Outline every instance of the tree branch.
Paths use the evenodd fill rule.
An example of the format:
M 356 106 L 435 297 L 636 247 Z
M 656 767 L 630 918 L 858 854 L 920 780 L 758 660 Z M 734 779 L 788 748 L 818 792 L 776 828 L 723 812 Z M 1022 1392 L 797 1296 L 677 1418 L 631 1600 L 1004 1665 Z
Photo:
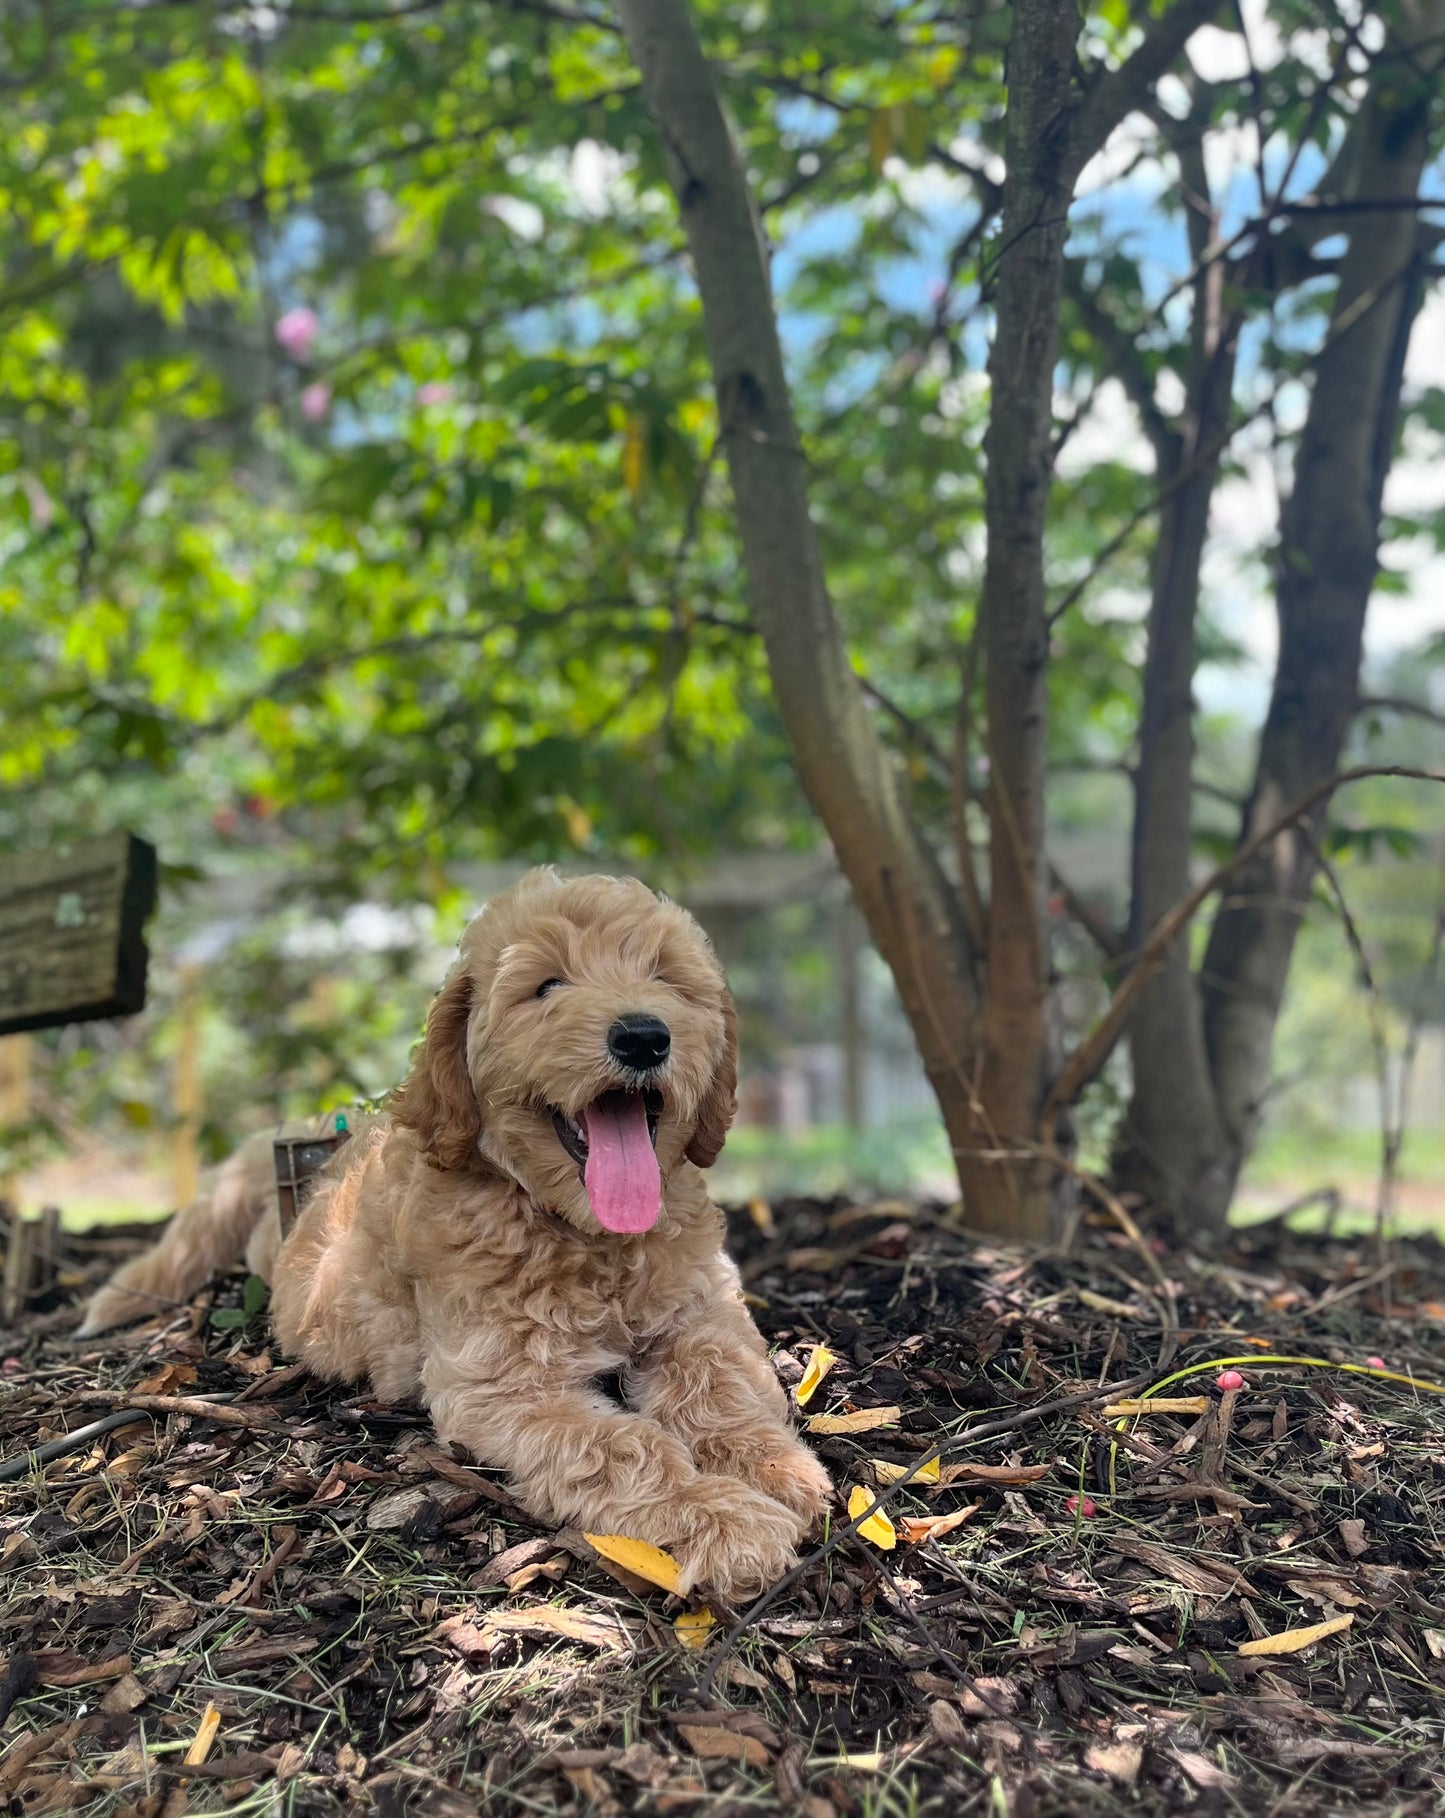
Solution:
M 1044 1143 L 1050 1142 L 1054 1121 L 1100 1073 L 1119 1039 L 1134 1003 L 1201 906 L 1242 866 L 1334 792 L 1355 781 L 1379 777 L 1393 777 L 1445 784 L 1445 771 L 1403 766 L 1360 766 L 1330 776 L 1309 789 L 1281 815 L 1261 828 L 1162 917 L 1142 948 L 1130 972 L 1115 993 L 1106 1012 L 1074 1052 L 1049 1091 L 1040 1119 Z
M 1149 28 L 1143 40 L 1121 67 L 1100 77 L 1086 95 L 1076 114 L 1071 133 L 1071 150 L 1079 170 L 1101 149 L 1113 131 L 1129 114 L 1142 108 L 1156 82 L 1170 69 L 1195 31 L 1210 22 L 1220 9 L 1221 0 L 1175 0 L 1169 10 Z
M 1445 726 L 1445 713 L 1421 702 L 1398 696 L 1360 696 L 1356 703 L 1356 715 L 1374 711 L 1416 717 L 1438 726 Z

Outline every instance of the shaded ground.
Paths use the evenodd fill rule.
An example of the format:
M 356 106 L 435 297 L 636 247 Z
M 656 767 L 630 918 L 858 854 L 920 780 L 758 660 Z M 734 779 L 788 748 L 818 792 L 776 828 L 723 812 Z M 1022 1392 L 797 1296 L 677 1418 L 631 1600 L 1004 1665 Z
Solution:
M 964 1243 L 927 1208 L 795 1202 L 736 1214 L 733 1242 L 786 1381 L 821 1340 L 840 1356 L 806 1414 L 897 1407 L 897 1423 L 813 1439 L 843 1488 L 877 1482 L 875 1462 L 914 1465 L 943 1437 L 1016 1417 L 1020 1425 L 949 1452 L 955 1482 L 894 1492 L 895 1522 L 972 1509 L 948 1534 L 887 1551 L 851 1535 L 818 1560 L 738 1637 L 705 1701 L 697 1694 L 728 1617 L 688 1651 L 673 1624 L 684 1605 L 600 1562 L 580 1535 L 540 1533 L 490 1478 L 439 1452 L 423 1421 L 308 1382 L 267 1353 L 263 1318 L 246 1319 L 240 1276 L 172 1322 L 114 1341 L 74 1342 L 58 1300 L 4 1339 L 0 1456 L 8 1460 L 135 1397 L 233 1396 L 219 1411 L 151 1411 L 0 1489 L 0 1807 L 19 1813 L 342 1812 L 805 1812 L 807 1818 L 1118 1812 L 1439 1813 L 1445 1790 L 1445 1402 L 1378 1375 L 1252 1363 L 1238 1392 L 1217 1391 L 1218 1359 L 1284 1353 L 1445 1377 L 1445 1253 L 1422 1241 L 1375 1252 L 1259 1229 L 1213 1260 L 1157 1255 L 1106 1225 L 1086 1225 L 1070 1256 L 1033 1259 Z M 1174 1351 L 1169 1370 L 1212 1365 L 1168 1393 L 1205 1395 L 1204 1411 L 1151 1414 L 1121 1434 L 1096 1405 L 1032 1417 L 1057 1396 L 1151 1372 Z M 68 1295 L 108 1268 L 139 1236 L 116 1229 L 70 1240 Z M 1328 1621 L 1335 1630 L 1293 1655 L 1241 1654 L 1240 1645 Z

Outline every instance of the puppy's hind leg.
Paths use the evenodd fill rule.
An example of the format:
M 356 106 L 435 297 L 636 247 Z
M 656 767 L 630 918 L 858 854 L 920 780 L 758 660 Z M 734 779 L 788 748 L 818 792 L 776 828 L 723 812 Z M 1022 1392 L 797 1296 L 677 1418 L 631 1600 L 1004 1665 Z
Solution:
M 257 1222 L 267 1211 L 275 1218 L 276 1196 L 271 1137 L 251 1138 L 219 1167 L 209 1191 L 171 1219 L 157 1245 L 121 1267 L 91 1299 L 77 1335 L 85 1338 L 181 1305 L 213 1275 L 241 1258 Z

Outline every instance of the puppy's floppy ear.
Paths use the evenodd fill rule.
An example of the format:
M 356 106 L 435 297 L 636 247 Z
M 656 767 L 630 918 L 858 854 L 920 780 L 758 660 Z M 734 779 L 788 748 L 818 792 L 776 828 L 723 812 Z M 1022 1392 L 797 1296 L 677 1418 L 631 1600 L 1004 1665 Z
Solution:
M 467 1063 L 467 1027 L 472 1005 L 472 981 L 464 965 L 458 966 L 430 1007 L 423 1041 L 405 1080 L 392 1097 L 390 1109 L 395 1122 L 415 1130 L 423 1152 L 439 1169 L 465 1171 L 473 1161 L 482 1121 Z
M 721 1150 L 737 1108 L 738 1042 L 737 1017 L 731 996 L 724 986 L 722 1010 L 724 1022 L 724 1050 L 700 1108 L 694 1131 L 686 1150 L 687 1158 L 700 1168 L 711 1167 Z

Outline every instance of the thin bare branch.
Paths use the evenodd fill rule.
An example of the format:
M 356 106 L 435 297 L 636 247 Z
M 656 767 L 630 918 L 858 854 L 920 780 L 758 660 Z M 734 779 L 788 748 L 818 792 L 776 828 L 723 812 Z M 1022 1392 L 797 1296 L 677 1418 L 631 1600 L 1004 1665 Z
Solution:
M 1049 1092 L 1040 1119 L 1047 1143 L 1055 1120 L 1101 1072 L 1118 1040 L 1134 1004 L 1167 953 L 1204 903 L 1245 863 L 1337 790 L 1355 781 L 1376 777 L 1395 777 L 1445 784 L 1445 771 L 1406 766 L 1358 766 L 1331 776 L 1309 789 L 1283 814 L 1260 829 L 1163 916 L 1143 946 L 1131 972 L 1116 991 L 1105 1014 L 1076 1049 Z

